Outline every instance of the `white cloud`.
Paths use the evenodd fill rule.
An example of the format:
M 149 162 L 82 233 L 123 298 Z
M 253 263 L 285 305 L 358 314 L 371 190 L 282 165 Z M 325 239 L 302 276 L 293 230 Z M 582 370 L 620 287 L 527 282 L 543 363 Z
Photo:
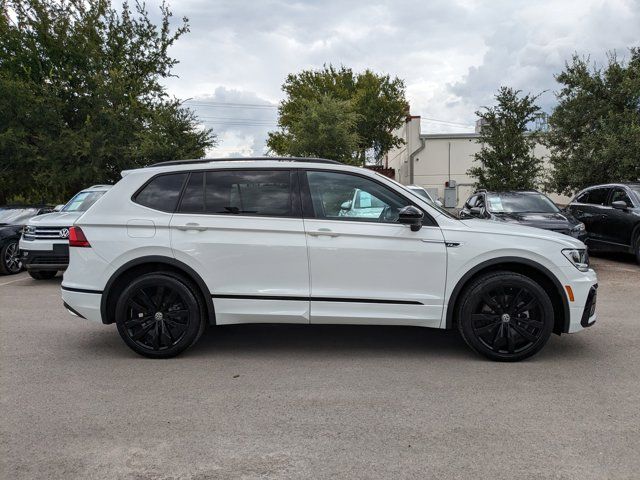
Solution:
M 505 84 L 530 92 L 550 91 L 540 98 L 544 108 L 550 109 L 554 101 L 553 91 L 556 87 L 553 75 L 559 72 L 572 53 L 590 54 L 593 59 L 604 62 L 607 50 L 616 49 L 625 56 L 627 47 L 639 45 L 640 5 L 639 0 L 501 0 L 491 1 L 469 0 L 415 2 L 407 0 L 359 1 L 328 0 L 324 2 L 272 0 L 256 2 L 236 1 L 182 0 L 172 5 L 176 24 L 183 15 L 190 18 L 191 31 L 178 41 L 170 53 L 181 62 L 174 71 L 179 77 L 165 80 L 170 93 L 181 98 L 207 99 L 211 101 L 275 105 L 282 97 L 281 86 L 287 74 L 309 68 L 319 68 L 325 63 L 342 64 L 358 70 L 368 69 L 405 78 L 412 113 L 457 124 L 425 122 L 425 128 L 431 131 L 459 131 L 474 123 L 474 111 L 491 101 L 499 86 Z M 262 154 L 267 131 L 274 129 L 275 109 L 203 107 L 197 110 L 198 114 L 219 119 L 208 123 L 219 135 L 221 142 L 214 154 L 235 153 Z

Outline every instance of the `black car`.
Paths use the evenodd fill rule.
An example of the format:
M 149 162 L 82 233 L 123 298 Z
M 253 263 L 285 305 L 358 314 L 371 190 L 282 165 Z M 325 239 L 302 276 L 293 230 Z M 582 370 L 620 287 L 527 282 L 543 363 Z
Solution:
M 640 264 L 640 183 L 622 183 L 592 186 L 579 192 L 567 207 L 568 211 L 585 224 L 587 232 L 587 243 L 592 251 L 602 251 L 633 253 Z
M 569 213 L 561 211 L 546 195 L 536 191 L 505 191 L 495 192 L 482 190 L 473 194 L 467 201 L 459 214 L 459 218 L 479 218 L 512 223 L 554 231 L 565 234 L 581 240 L 586 239 L 585 225 Z
M 35 216 L 53 211 L 53 207 L 43 206 L 5 206 L 0 208 L 0 274 L 12 274 L 19 273 L 22 268 L 18 245 L 22 229 L 29 219 Z

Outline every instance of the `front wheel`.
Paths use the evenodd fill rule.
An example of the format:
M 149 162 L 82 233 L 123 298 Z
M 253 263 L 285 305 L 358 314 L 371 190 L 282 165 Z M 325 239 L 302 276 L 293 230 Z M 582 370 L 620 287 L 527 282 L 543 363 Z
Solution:
M 132 350 L 141 355 L 153 358 L 169 358 L 177 355 L 195 343 L 203 332 L 205 327 L 204 306 L 197 293 L 195 286 L 186 280 L 164 273 L 150 273 L 136 279 L 123 290 L 116 304 L 116 322 L 118 331 L 121 337 Z
M 545 345 L 553 329 L 554 313 L 550 298 L 541 286 L 529 277 L 511 272 L 495 272 L 483 276 L 475 281 L 465 290 L 463 300 L 458 311 L 458 328 L 463 338 L 472 349 L 490 359 L 500 361 L 518 361 L 534 355 Z
M 0 248 L 0 274 L 18 274 L 22 269 L 22 263 L 19 252 L 18 241 L 14 239 Z

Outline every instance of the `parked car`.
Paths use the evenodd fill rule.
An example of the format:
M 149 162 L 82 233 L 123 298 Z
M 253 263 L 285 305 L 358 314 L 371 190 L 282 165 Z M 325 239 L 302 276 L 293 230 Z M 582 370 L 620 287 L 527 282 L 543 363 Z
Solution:
M 586 241 L 591 251 L 607 251 L 631 253 L 636 256 L 638 263 L 640 263 L 640 183 L 621 183 L 593 186 L 579 192 L 567 207 L 568 211 L 586 225 L 587 236 Z
M 58 271 L 66 270 L 69 259 L 69 250 L 68 245 L 69 229 L 76 219 L 98 200 L 110 187 L 109 185 L 95 185 L 78 193 L 65 205 L 56 207 L 56 212 L 31 218 L 24 229 L 23 235 L 20 239 L 19 246 L 22 256 L 22 263 L 32 278 L 39 280 L 54 278 Z
M 20 256 L 18 244 L 23 227 L 33 217 L 52 211 L 54 208 L 47 206 L 21 205 L 19 206 L 8 206 L 0 207 L 0 274 L 14 274 L 19 273 L 22 269 L 22 262 Z
M 443 206 L 442 202 L 438 199 L 434 199 L 425 188 L 418 185 L 407 185 L 406 188 L 418 195 L 422 197 L 432 203 L 434 203 L 441 208 Z
M 271 323 L 407 325 L 448 329 L 457 328 L 472 349 L 494 360 L 511 361 L 523 359 L 539 351 L 552 333 L 574 333 L 595 323 L 596 275 L 589 267 L 585 244 L 567 235 L 505 223 L 472 219 L 462 221 L 377 172 L 324 160 L 273 158 L 263 159 L 180 161 L 123 172 L 123 178 L 70 227 L 70 263 L 62 283 L 62 298 L 68 310 L 79 317 L 115 325 L 124 342 L 138 354 L 156 358 L 172 357 L 194 344 L 209 324 Z M 362 211 L 350 216 L 341 215 L 343 202 L 352 201 L 356 192 L 366 192 L 374 203 L 384 205 L 376 218 Z
M 561 211 L 555 203 L 545 195 L 536 191 L 504 191 L 496 192 L 481 190 L 471 195 L 467 200 L 459 213 L 459 218 L 463 219 L 470 218 L 476 218 L 516 224 L 549 230 L 568 235 L 583 241 L 586 237 L 585 225 L 568 212 Z

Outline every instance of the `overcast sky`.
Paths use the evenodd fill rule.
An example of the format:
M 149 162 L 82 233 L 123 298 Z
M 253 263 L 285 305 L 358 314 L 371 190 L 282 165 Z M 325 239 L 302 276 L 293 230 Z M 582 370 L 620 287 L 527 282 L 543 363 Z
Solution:
M 166 81 L 169 93 L 181 99 L 194 99 L 187 103 L 218 136 L 219 146 L 208 154 L 214 156 L 258 155 L 264 153 L 266 133 L 276 127 L 278 102 L 282 99 L 281 86 L 287 74 L 328 64 L 345 65 L 357 71 L 367 68 L 405 79 L 412 114 L 423 116 L 423 132 L 470 131 L 475 120 L 473 112 L 483 105 L 488 105 L 499 86 L 506 85 L 534 93 L 545 91 L 539 103 L 547 111 L 551 111 L 557 86 L 553 77 L 575 51 L 600 63 L 606 62 L 606 51 L 616 50 L 621 58 L 628 55 L 628 46 L 640 46 L 640 0 L 556 0 L 530 1 L 422 0 L 357 1 L 345 0 L 311 1 L 174 0 L 170 4 L 176 23 L 182 15 L 189 18 L 191 32 L 183 36 L 170 51 L 180 62 L 173 72 L 179 76 Z M 157 14 L 156 3 L 147 2 L 151 13 Z

